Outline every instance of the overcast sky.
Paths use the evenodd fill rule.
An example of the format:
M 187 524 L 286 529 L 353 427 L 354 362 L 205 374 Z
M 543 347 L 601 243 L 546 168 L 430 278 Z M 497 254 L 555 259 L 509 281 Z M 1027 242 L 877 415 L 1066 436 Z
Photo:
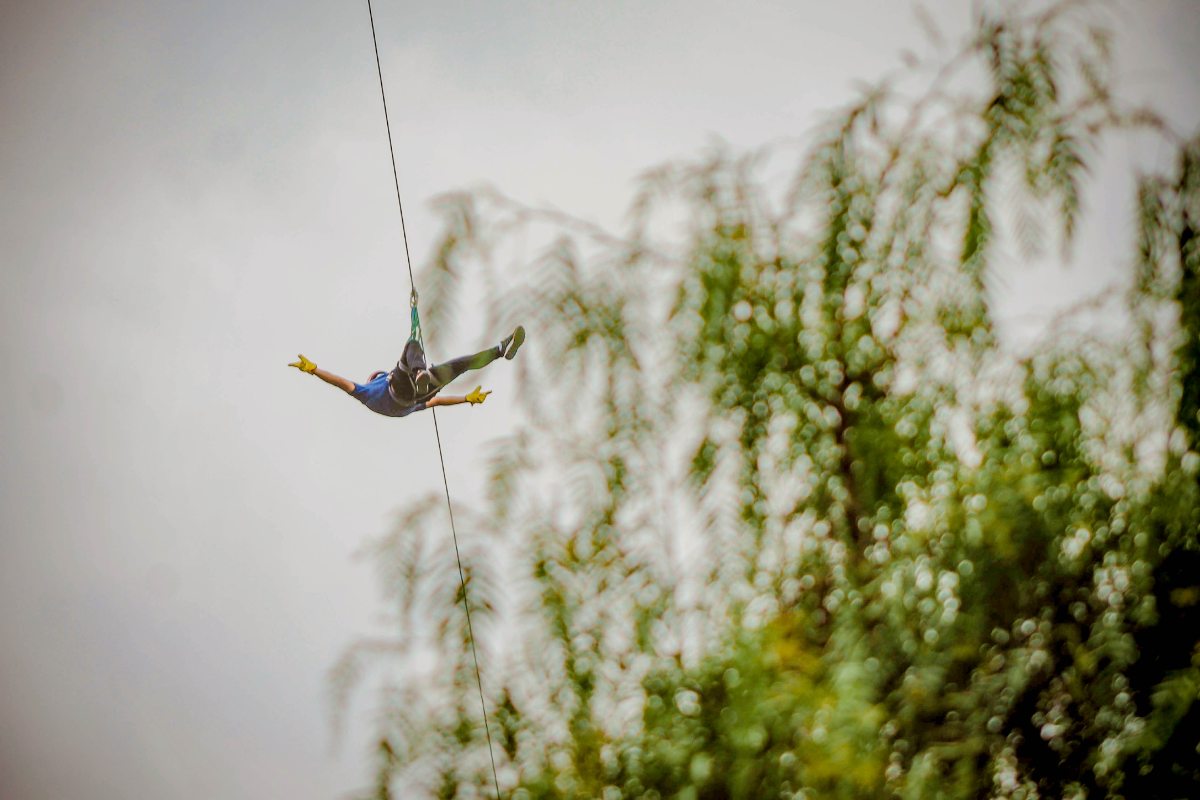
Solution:
M 366 783 L 363 712 L 336 753 L 327 723 L 326 672 L 354 636 L 374 630 L 379 612 L 372 572 L 354 553 L 407 501 L 441 488 L 430 416 L 391 420 L 284 366 L 297 351 L 356 379 L 394 362 L 406 333 L 408 292 L 365 2 L 61 2 L 4 3 L 0 15 L 0 377 L 0 796 L 7 798 L 332 798 Z M 908 4 L 892 2 L 589 2 L 423 3 L 379 0 L 375 12 L 414 258 L 422 261 L 437 230 L 427 202 L 442 191 L 490 183 L 511 195 L 611 224 L 622 218 L 634 175 L 662 160 L 695 154 L 716 136 L 740 147 L 805 132 L 824 111 L 849 99 L 856 80 L 876 78 L 924 40 Z M 1118 5 L 1120 82 L 1128 97 L 1152 102 L 1188 133 L 1200 126 L 1200 1 L 1148 0 Z M 1009 313 L 1052 308 L 1120 273 L 1129 232 L 1129 164 L 1166 166 L 1166 149 L 1119 140 L 1097 170 L 1082 258 L 1093 263 L 1048 277 L 1015 270 L 1004 282 Z M 481 443 L 512 425 L 510 369 L 502 361 L 482 375 L 493 395 L 483 407 L 446 409 L 442 433 L 455 496 L 466 503 L 479 495 Z M 442 357 L 497 338 L 468 303 L 457 326 L 462 338 L 438 339 Z M 948 34 L 966 30 L 966 2 L 927 3 Z

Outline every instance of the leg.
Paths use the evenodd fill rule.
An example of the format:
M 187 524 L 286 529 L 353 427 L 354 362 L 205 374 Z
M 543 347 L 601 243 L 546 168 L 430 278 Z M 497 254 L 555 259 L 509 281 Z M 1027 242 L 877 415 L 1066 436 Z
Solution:
M 429 390 L 430 376 L 425 372 L 428 368 L 422 346 L 416 338 L 410 338 L 407 342 L 400 359 L 392 370 L 388 374 L 389 385 L 397 398 L 408 400 L 414 400 Z
M 419 342 L 415 339 L 410 338 L 406 344 L 401 358 L 400 363 L 410 374 L 414 374 L 423 369 L 428 369 L 427 365 L 425 355 Z
M 482 368 L 503 355 L 502 348 L 496 346 L 472 355 L 456 358 L 441 364 L 435 365 L 430 369 L 438 386 L 443 387 L 465 372 Z

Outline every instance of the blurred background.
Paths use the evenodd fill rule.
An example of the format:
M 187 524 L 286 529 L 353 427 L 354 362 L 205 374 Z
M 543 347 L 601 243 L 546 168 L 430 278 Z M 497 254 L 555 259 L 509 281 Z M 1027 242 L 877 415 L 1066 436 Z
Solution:
M 326 368 L 359 380 L 394 361 L 407 333 L 407 281 L 365 3 L 50 3 L 6 5 L 0 18 L 1 362 L 7 410 L 0 425 L 0 795 L 7 797 L 346 797 L 380 772 L 375 747 L 390 706 L 350 699 L 340 738 L 331 724 L 330 672 L 351 642 L 393 627 L 395 605 L 383 605 L 365 544 L 395 529 L 398 509 L 429 509 L 429 527 L 439 526 L 437 448 L 427 415 L 389 420 L 284 367 L 300 350 Z M 419 264 L 429 261 L 442 226 L 430 202 L 445 191 L 491 185 L 510 197 L 619 230 L 642 172 L 668 159 L 699 157 L 718 139 L 735 152 L 806 135 L 906 61 L 949 58 L 975 25 L 971 4 L 855 2 L 841 4 L 762 2 L 376 4 L 375 16 L 412 251 Z M 1063 309 L 1127 277 L 1135 256 L 1135 175 L 1175 169 L 1179 148 L 1166 137 L 1140 134 L 1107 137 L 1087 155 L 1089 175 L 1071 255 L 998 248 L 989 264 L 990 325 L 1018 351 Z M 1200 6 L 1187 0 L 1100 4 L 1099 21 L 1113 31 L 1111 83 L 1122 99 L 1156 108 L 1173 130 L 1192 136 L 1200 123 Z M 495 392 L 482 407 L 447 409 L 440 418 L 452 490 L 464 507 L 489 508 L 473 525 L 483 531 L 494 513 L 496 438 L 537 429 L 520 363 L 492 365 L 479 379 Z M 508 260 L 476 279 L 456 260 L 453 324 L 425 331 L 435 359 L 494 343 L 516 309 L 531 307 L 540 275 Z M 397 673 L 400 690 L 421 691 L 420 670 Z M 689 754 L 685 772 L 703 783 L 713 771 Z M 504 291 L 528 288 L 504 310 Z M 529 253 L 551 237 L 533 233 Z M 604 434 L 602 415 L 587 432 Z

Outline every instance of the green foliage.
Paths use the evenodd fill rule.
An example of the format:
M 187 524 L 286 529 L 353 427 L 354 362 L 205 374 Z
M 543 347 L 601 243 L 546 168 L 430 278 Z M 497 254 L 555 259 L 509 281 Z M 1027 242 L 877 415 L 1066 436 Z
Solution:
M 1034 16 L 985 15 L 968 43 L 914 103 L 885 83 L 828 122 L 801 156 L 787 191 L 759 178 L 792 157 L 779 149 L 665 167 L 646 175 L 625 237 L 490 193 L 447 199 L 448 232 L 433 266 L 443 289 L 467 274 L 497 290 L 514 282 L 494 262 L 521 258 L 527 241 L 545 243 L 525 282 L 502 295 L 494 323 L 522 318 L 532 338 L 518 361 L 527 424 L 496 445 L 487 512 L 461 526 L 500 783 L 510 798 L 767 798 L 1183 797 L 1200 795 L 1200 484 L 1200 244 L 1200 143 L 1184 143 L 1174 173 L 1143 178 L 1139 192 L 1138 265 L 1126 303 L 1131 334 L 1119 340 L 1062 335 L 1018 358 L 1000 345 L 988 305 L 989 256 L 1006 219 L 1037 218 L 1046 224 L 1016 230 L 1028 246 L 1075 232 L 1088 159 L 1104 130 L 1153 117 L 1123 112 L 1108 92 L 1106 34 L 1076 35 L 1089 10 L 1067 1 Z M 444 524 L 423 502 L 374 548 L 399 635 L 352 647 L 334 675 L 342 698 L 373 666 L 381 669 L 378 796 L 488 797 L 492 781 L 452 559 L 436 559 Z

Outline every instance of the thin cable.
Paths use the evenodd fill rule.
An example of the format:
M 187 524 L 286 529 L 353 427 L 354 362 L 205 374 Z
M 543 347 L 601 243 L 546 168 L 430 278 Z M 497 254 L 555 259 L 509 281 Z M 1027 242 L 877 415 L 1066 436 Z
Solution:
M 441 465 L 456 557 L 461 586 L 463 591 L 463 602 L 468 630 L 468 636 L 472 653 L 485 729 L 496 795 L 500 797 L 497 773 L 486 710 L 478 660 L 469 607 L 464 573 L 455 526 L 446 470 L 436 413 L 436 409 L 430 409 L 433 416 Z
M 450 521 L 468 631 L 468 635 L 481 707 L 496 796 L 500 798 L 498 778 L 486 708 L 481 676 L 469 606 L 467 587 L 456 530 L 444 456 L 437 419 L 436 410 L 431 408 Z M 393 144 L 372 8 L 371 0 L 367 0 L 374 49 L 392 166 L 396 194 L 400 215 L 405 253 L 412 294 L 416 297 L 415 282 L 407 236 Z M 418 331 L 419 340 L 424 351 L 423 336 Z
M 384 112 L 396 194 L 400 215 L 407 267 L 410 278 L 410 287 L 415 293 L 415 282 L 408 242 L 403 208 L 398 180 L 398 175 L 387 106 L 373 15 L 371 0 L 367 0 L 378 77 Z

